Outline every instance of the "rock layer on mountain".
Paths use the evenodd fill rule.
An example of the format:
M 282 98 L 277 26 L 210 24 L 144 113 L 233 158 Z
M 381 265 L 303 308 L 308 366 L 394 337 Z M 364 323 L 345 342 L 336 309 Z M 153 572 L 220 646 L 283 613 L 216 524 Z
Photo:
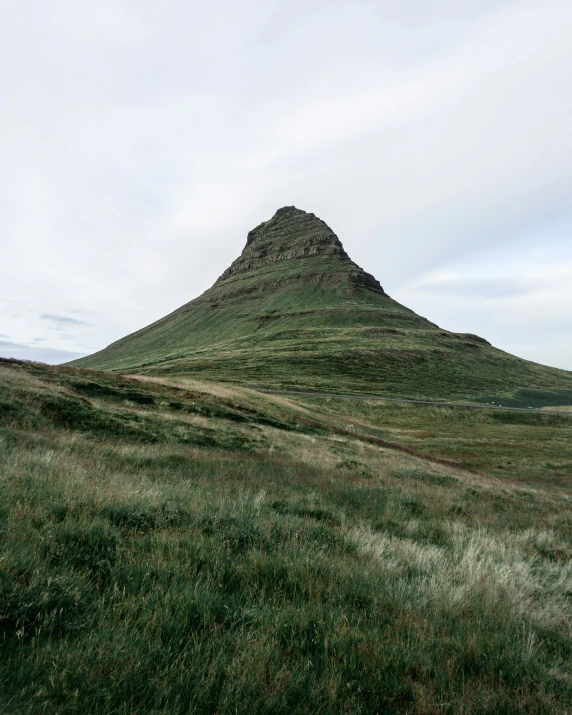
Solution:
M 216 284 L 229 283 L 242 278 L 251 276 L 256 272 L 258 279 L 264 269 L 278 262 L 294 262 L 307 258 L 320 259 L 319 264 L 324 270 L 315 273 L 316 278 L 325 282 L 334 281 L 341 282 L 345 280 L 352 284 L 369 286 L 384 294 L 381 285 L 373 276 L 365 272 L 350 259 L 337 236 L 327 224 L 313 214 L 302 211 L 291 206 L 279 209 L 271 220 L 261 224 L 248 233 L 246 246 L 243 252 L 220 277 Z M 301 271 L 298 275 L 306 278 L 307 272 Z M 258 285 L 264 285 L 263 280 L 258 280 Z
M 572 373 L 527 362 L 492 347 L 483 337 L 446 331 L 393 300 L 374 277 L 352 261 L 332 228 L 314 215 L 289 205 L 249 232 L 243 252 L 206 292 L 157 322 L 122 339 L 95 354 L 73 363 L 80 366 L 137 373 L 185 375 L 262 387 L 346 391 L 438 398 L 471 397 L 526 388 L 572 388 Z

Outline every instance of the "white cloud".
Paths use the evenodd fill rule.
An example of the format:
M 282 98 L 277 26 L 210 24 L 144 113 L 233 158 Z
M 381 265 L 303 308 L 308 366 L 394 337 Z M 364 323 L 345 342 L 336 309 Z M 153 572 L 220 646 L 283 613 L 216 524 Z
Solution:
M 570 357 L 572 348 L 572 243 L 568 239 L 568 227 L 561 227 L 562 234 L 559 238 L 545 233 L 528 236 L 517 245 L 509 245 L 473 255 L 470 260 L 462 260 L 429 272 L 401 288 L 394 296 L 419 312 L 430 313 L 435 321 L 445 328 L 481 334 L 498 347 L 530 359 L 566 369 L 571 365 Z
M 4 9 L 0 38 L 0 89 L 7 111 L 0 136 L 0 243 L 0 298 L 20 301 L 10 316 L 0 316 L 0 329 L 22 345 L 44 337 L 54 349 L 90 352 L 155 319 L 206 289 L 242 250 L 247 231 L 282 205 L 293 203 L 324 218 L 340 236 L 353 258 L 376 276 L 391 294 L 416 301 L 423 292 L 423 306 L 413 306 L 433 320 L 448 313 L 443 279 L 429 300 L 421 281 L 454 263 L 456 280 L 478 256 L 483 265 L 459 304 L 458 322 L 491 323 L 490 301 L 502 304 L 506 349 L 533 357 L 542 341 L 544 360 L 572 367 L 572 347 L 562 348 L 565 333 L 542 333 L 543 316 L 559 316 L 560 326 L 568 325 L 570 263 L 546 261 L 543 284 L 518 264 L 495 277 L 495 251 L 501 245 L 517 256 L 519 242 L 538 224 L 547 228 L 531 241 L 549 254 L 559 225 L 570 217 L 572 178 L 570 29 L 572 6 L 563 0 L 471 1 L 368 0 L 363 2 L 216 0 L 212 3 L 103 1 L 45 3 L 29 0 Z M 75 318 L 93 324 L 55 333 L 37 315 L 74 315 L 73 310 L 95 312 Z M 489 295 L 495 281 L 515 291 L 512 295 Z

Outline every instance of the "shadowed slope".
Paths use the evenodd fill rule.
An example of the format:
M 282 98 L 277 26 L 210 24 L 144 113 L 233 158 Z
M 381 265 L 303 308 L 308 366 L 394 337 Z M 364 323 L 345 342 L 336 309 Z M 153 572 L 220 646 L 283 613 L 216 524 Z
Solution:
M 248 234 L 246 248 L 208 291 L 159 321 L 74 364 L 87 367 L 153 374 L 193 374 L 205 378 L 267 387 L 346 390 L 382 394 L 439 397 L 474 396 L 524 388 L 572 387 L 572 374 L 521 360 L 495 349 L 480 337 L 447 332 L 390 298 L 373 276 L 365 272 L 350 259 L 335 233 L 315 215 L 286 206 Z

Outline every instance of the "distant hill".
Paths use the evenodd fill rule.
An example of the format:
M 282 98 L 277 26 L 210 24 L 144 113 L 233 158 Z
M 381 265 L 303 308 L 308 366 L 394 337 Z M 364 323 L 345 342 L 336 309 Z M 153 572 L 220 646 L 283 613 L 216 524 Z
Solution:
M 116 342 L 101 351 L 71 363 L 78 366 L 132 373 L 162 375 L 191 374 L 199 378 L 272 388 L 355 392 L 438 398 L 474 398 L 532 390 L 572 390 L 572 373 L 523 360 L 497 349 L 480 336 L 448 332 L 387 296 L 379 282 L 350 259 L 335 233 L 316 216 L 293 207 L 285 207 L 249 233 L 244 250 L 208 291 L 160 320 Z

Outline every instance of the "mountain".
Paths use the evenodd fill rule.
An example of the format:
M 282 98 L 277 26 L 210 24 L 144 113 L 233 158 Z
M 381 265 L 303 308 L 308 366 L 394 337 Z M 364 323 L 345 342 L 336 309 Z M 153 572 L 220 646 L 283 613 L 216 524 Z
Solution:
M 538 393 L 567 395 L 572 388 L 572 373 L 526 361 L 494 348 L 482 337 L 446 331 L 393 300 L 376 279 L 353 262 L 330 227 L 314 215 L 291 206 L 279 209 L 273 217 L 249 232 L 243 252 L 205 293 L 158 321 L 114 343 L 99 352 L 71 363 L 78 366 L 132 373 L 166 375 L 190 374 L 202 379 L 234 382 L 259 387 L 307 390 L 344 391 L 435 398 L 475 398 L 516 393 L 528 402 Z

